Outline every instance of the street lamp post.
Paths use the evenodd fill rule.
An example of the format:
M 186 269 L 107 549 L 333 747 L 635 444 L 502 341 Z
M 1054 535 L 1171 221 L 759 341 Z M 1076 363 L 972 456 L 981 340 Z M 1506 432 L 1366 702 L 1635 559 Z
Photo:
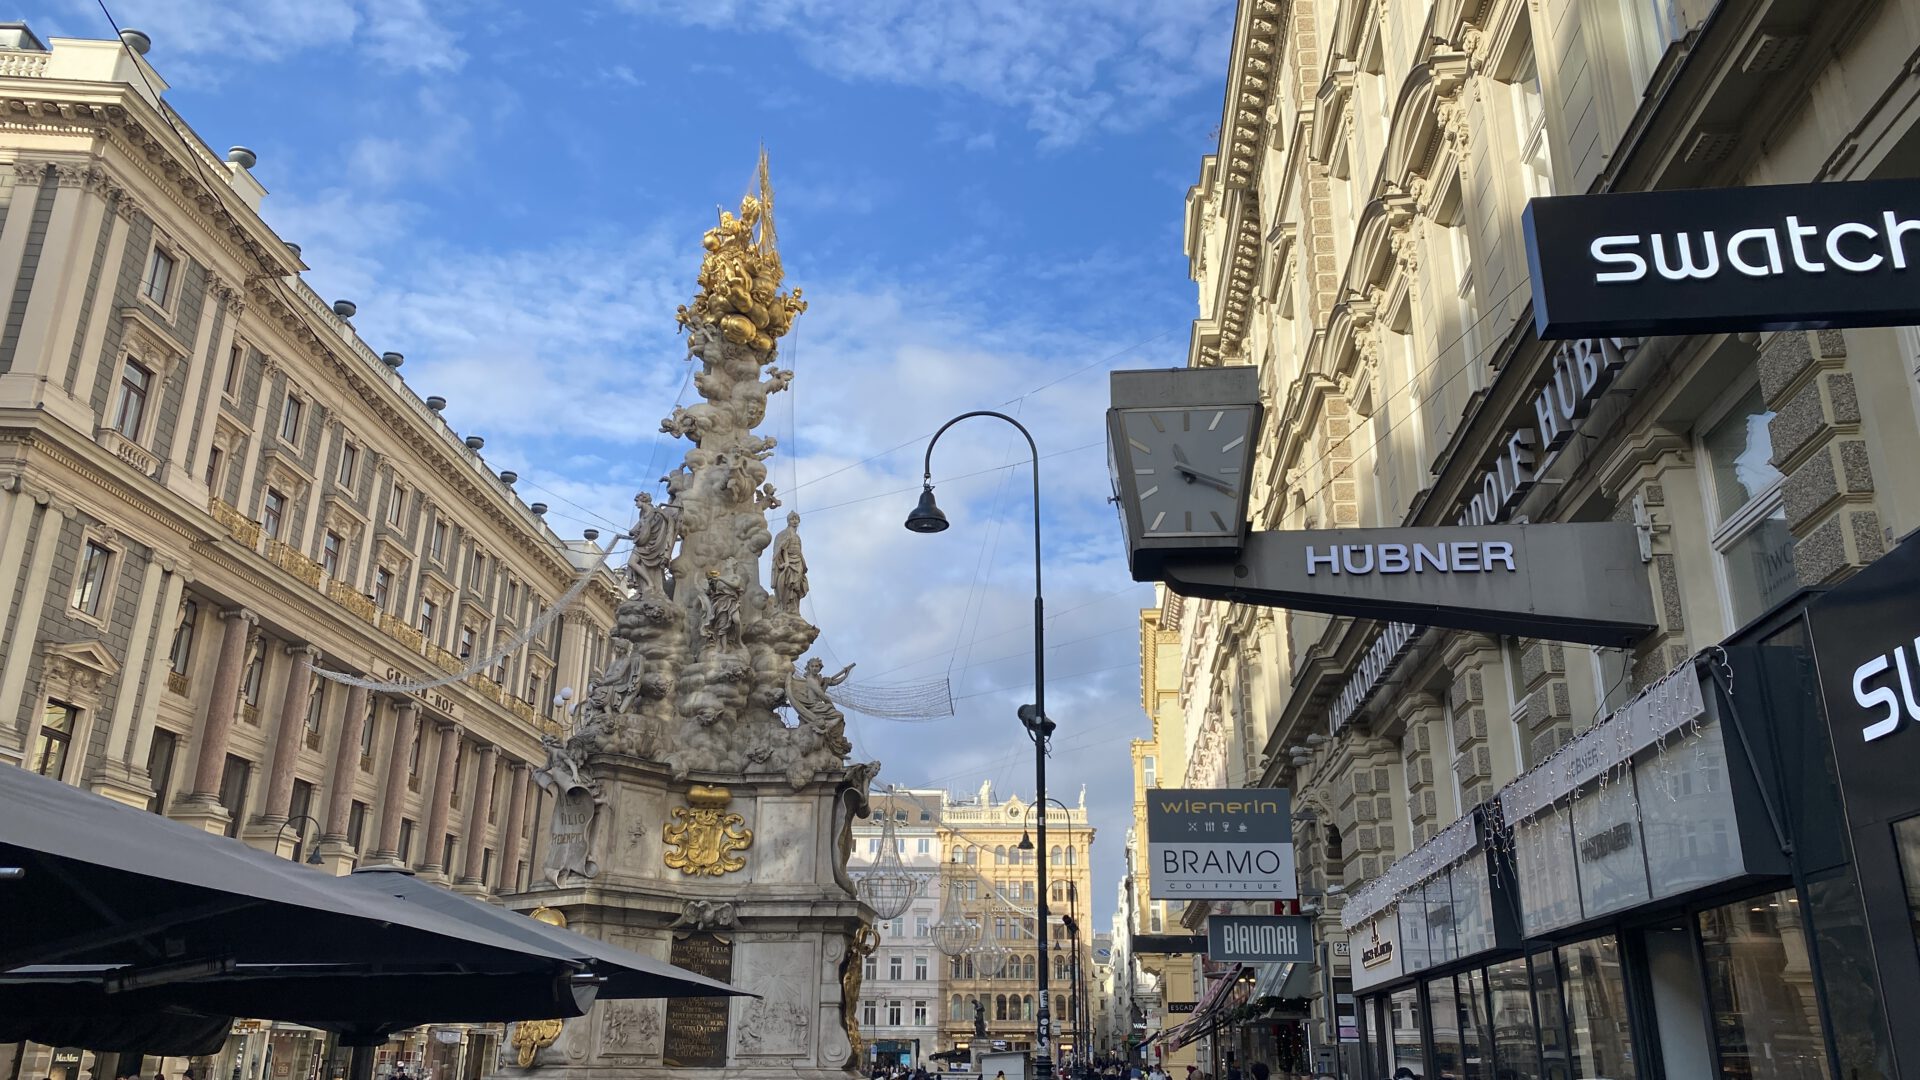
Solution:
M 308 845 L 304 833 L 296 828 L 296 844 L 307 847 L 306 857 L 304 861 L 307 865 L 319 866 L 323 864 L 318 845 Z M 276 835 L 276 844 L 287 828 L 302 820 L 312 826 L 317 836 L 321 827 L 319 822 L 310 816 L 302 814 L 291 817 L 282 822 Z
M 950 523 L 935 502 L 931 480 L 931 455 L 940 437 L 956 423 L 976 416 L 994 417 L 1011 425 L 1021 433 L 1030 447 L 1032 472 L 1035 587 L 1033 609 L 1034 651 L 1034 702 L 1019 708 L 1018 715 L 1035 747 L 1036 804 L 1046 803 L 1046 764 L 1048 744 L 1055 726 L 1045 713 L 1044 642 L 1044 612 L 1041 560 L 1040 484 L 1037 445 L 1027 428 L 1011 416 L 991 410 L 975 410 L 958 415 L 942 425 L 928 442 L 923 469 L 923 493 L 904 523 L 911 532 L 936 533 L 946 529 Z M 1037 859 L 1038 875 L 1037 924 L 1042 933 L 1041 961 L 1037 973 L 1037 1042 L 1033 1064 L 1034 1080 L 1052 1080 L 1049 991 L 1049 961 L 1046 927 L 1049 919 L 1045 859 Z M 1037 826 L 1038 845 L 1043 852 L 1046 845 L 1046 814 L 1040 814 Z
M 1066 923 L 1073 952 L 1070 976 L 1070 999 L 1074 1004 L 1068 1015 L 1075 1020 L 1070 1029 L 1074 1034 L 1076 1071 L 1084 1075 L 1087 1044 L 1078 1019 L 1083 1018 L 1079 997 L 1079 932 L 1077 910 L 1077 885 L 1070 873 L 1067 885 L 1068 896 L 1071 906 Z M 1037 807 L 1043 820 L 1049 812 L 1048 806 L 1058 806 L 1066 816 L 1069 849 L 1073 848 L 1073 827 L 1070 810 L 1060 799 L 1041 796 L 1027 810 L 1027 822 L 1031 822 Z M 1036 846 L 1024 829 L 1022 839 L 1018 846 L 1020 850 L 1034 852 L 1036 866 L 1045 865 L 1052 854 L 1044 848 L 1036 850 Z M 1043 940 L 1042 959 L 1050 964 L 1051 935 L 1049 927 L 1042 923 L 1038 931 Z M 1038 886 L 1043 892 L 1047 889 L 1042 875 Z M 1044 831 L 1040 838 L 1044 844 Z

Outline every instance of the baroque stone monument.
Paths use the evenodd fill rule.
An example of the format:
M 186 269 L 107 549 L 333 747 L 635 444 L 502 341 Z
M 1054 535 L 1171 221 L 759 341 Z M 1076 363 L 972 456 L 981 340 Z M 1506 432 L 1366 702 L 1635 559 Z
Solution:
M 534 774 L 553 804 L 540 881 L 510 906 L 559 912 L 569 927 L 752 990 L 759 998 L 598 1002 L 588 1016 L 515 1032 L 520 1061 L 505 1074 L 548 1080 L 589 1080 L 659 1072 L 733 1078 L 842 1077 L 865 1057 L 854 1013 L 862 959 L 872 946 L 871 919 L 846 872 L 854 816 L 863 816 L 877 763 L 848 765 L 844 718 L 830 692 L 849 672 L 826 673 L 818 660 L 800 661 L 819 633 L 799 612 L 808 587 L 796 513 L 775 542 L 766 515 L 780 506 L 765 466 L 775 440 L 755 434 L 771 397 L 794 377 L 775 363 L 776 342 L 805 308 L 798 289 L 784 294 L 764 153 L 754 189 L 705 236 L 698 294 L 678 311 L 701 402 L 673 410 L 661 430 L 691 443 L 683 462 L 664 478 L 665 500 L 640 493 L 611 659 L 588 686 L 569 738 L 547 738 L 548 763 Z M 771 545 L 770 588 L 762 584 L 762 556 Z M 784 723 L 780 707 L 789 706 L 798 722 Z

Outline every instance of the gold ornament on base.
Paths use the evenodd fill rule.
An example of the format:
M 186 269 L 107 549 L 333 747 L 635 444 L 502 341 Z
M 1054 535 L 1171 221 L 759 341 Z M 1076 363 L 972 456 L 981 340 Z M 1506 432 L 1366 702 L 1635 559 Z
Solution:
M 516 1063 L 523 1068 L 533 1067 L 540 1051 L 552 1045 L 562 1033 L 564 1021 L 560 1019 L 524 1020 L 515 1023 L 511 1043 L 517 1052 Z M 563 912 L 543 905 L 528 913 L 529 917 L 542 923 L 564 929 L 568 923 Z
M 731 854 L 751 847 L 754 834 L 744 826 L 743 815 L 724 812 L 732 793 L 724 787 L 695 784 L 688 793 L 688 807 L 677 807 L 672 810 L 673 821 L 663 824 L 663 840 L 675 848 L 664 855 L 664 865 L 690 875 L 720 876 L 745 868 L 746 861 Z

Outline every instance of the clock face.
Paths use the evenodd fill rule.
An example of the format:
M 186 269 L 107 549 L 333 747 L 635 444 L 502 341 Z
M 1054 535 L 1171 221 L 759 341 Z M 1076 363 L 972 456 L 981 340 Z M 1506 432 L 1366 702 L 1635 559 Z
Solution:
M 1132 471 L 1130 487 L 1143 538 L 1234 537 L 1244 529 L 1241 510 L 1253 415 L 1251 406 L 1231 405 L 1132 409 L 1122 413 L 1122 428 L 1128 443 L 1123 461 L 1114 464 Z

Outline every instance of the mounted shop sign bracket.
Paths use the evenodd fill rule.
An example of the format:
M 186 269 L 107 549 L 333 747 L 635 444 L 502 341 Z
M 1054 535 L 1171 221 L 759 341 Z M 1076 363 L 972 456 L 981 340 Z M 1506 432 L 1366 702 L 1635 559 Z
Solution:
M 1534 297 L 1535 327 L 1541 339 L 1581 338 L 1607 334 L 1677 335 L 1699 333 L 1903 325 L 1920 321 L 1920 179 L 1895 179 L 1546 197 L 1530 200 L 1522 219 Z
M 1249 532 L 1247 508 L 1261 415 L 1257 368 L 1244 367 L 1114 372 L 1109 424 L 1110 467 L 1127 534 L 1130 566 L 1136 580 L 1162 581 L 1177 595 L 1402 623 L 1611 646 L 1628 646 L 1656 628 L 1639 527 L 1634 521 Z M 1610 354 L 1596 347 L 1590 357 L 1597 373 Z

